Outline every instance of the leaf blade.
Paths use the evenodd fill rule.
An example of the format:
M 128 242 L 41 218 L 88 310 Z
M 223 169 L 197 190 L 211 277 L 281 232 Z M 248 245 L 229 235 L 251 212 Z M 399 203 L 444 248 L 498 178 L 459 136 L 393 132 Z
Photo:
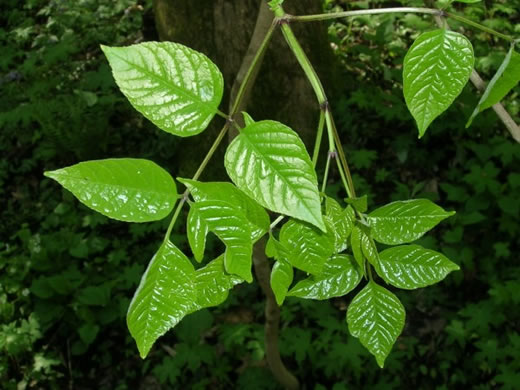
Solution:
M 292 266 L 286 261 L 281 259 L 276 261 L 273 267 L 271 272 L 270 283 L 272 289 L 277 303 L 280 307 L 282 305 L 287 295 L 288 290 L 293 280 L 294 274 Z

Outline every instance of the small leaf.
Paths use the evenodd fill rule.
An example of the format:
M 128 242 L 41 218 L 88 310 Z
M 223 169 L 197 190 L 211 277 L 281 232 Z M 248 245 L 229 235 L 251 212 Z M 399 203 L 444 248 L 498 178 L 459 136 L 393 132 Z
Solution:
M 187 235 L 189 244 L 191 248 L 196 261 L 200 263 L 202 261 L 204 254 L 206 241 L 206 237 L 209 231 L 209 227 L 205 220 L 201 216 L 194 208 L 190 208 L 187 220 Z
M 204 130 L 217 112 L 223 93 L 223 77 L 216 65 L 203 54 L 177 43 L 167 42 L 147 42 L 125 47 L 113 47 L 101 46 L 110 64 L 116 83 L 135 109 L 161 129 L 169 133 L 183 137 L 196 135 Z
M 359 338 L 360 342 L 374 355 L 379 366 L 383 368 L 385 360 L 391 350 L 393 345 L 402 331 L 405 321 L 405 310 L 403 306 L 396 296 L 389 291 L 371 281 L 358 293 L 349 306 L 347 312 L 347 321 L 350 333 L 355 337 Z
M 224 267 L 224 255 L 222 255 L 207 264 L 206 266 L 196 271 L 194 283 L 197 294 L 196 302 L 198 307 L 197 310 L 209 307 L 217 306 L 224 302 L 227 298 L 230 290 L 236 285 L 242 283 L 241 279 L 233 275 L 226 273 Z
M 368 207 L 368 200 L 367 195 L 364 195 L 364 196 L 356 198 L 345 198 L 346 203 L 347 203 L 353 206 L 355 210 L 356 210 L 361 213 L 363 213 L 367 211 Z
M 53 171 L 45 172 L 45 176 L 54 179 L 65 188 L 70 191 L 83 203 L 90 208 L 113 219 L 129 222 L 148 222 L 162 219 L 170 213 L 176 201 L 177 193 L 175 183 L 170 175 L 158 165 L 149 160 L 124 158 L 126 159 L 111 159 L 82 162 L 75 165 Z
M 404 58 L 403 77 L 404 96 L 408 107 L 416 121 L 419 129 L 419 137 L 423 136 L 431 122 L 447 109 L 461 92 L 468 80 L 473 68 L 474 58 L 472 45 L 466 37 L 458 33 L 443 29 L 439 29 L 421 34 L 416 40 Z
M 351 248 L 356 262 L 364 275 L 365 273 L 365 258 L 363 254 L 361 243 L 363 233 L 358 226 L 354 225 L 352 229 L 351 236 L 350 235 Z
M 379 264 L 376 268 L 379 275 L 388 283 L 396 287 L 404 289 L 414 289 L 428 286 L 441 281 L 452 271 L 459 270 L 459 267 L 441 254 L 432 250 L 426 249 L 417 245 L 405 245 L 387 249 L 381 252 Z
M 127 317 L 127 324 L 131 334 L 137 344 L 141 357 L 145 358 L 156 340 L 179 322 L 182 318 L 193 310 L 196 298 L 196 290 L 193 282 L 195 278 L 195 271 L 192 264 L 184 254 L 170 242 L 166 242 L 161 246 L 156 254 L 152 259 L 129 306 Z
M 455 214 L 455 212 L 447 212 L 427 199 L 417 199 L 413 200 L 399 201 L 390 203 L 375 210 L 368 215 L 367 220 L 371 228 L 372 237 L 378 242 L 390 245 L 394 245 L 411 242 L 419 238 L 443 220 Z
M 315 227 L 307 223 L 295 220 L 289 220 L 282 228 L 280 232 L 280 243 L 287 253 L 282 253 L 281 256 L 287 256 L 286 260 L 294 267 L 312 274 L 320 274 L 324 264 L 334 252 L 334 236 L 330 233 L 324 233 Z
M 251 125 L 255 123 L 254 119 L 246 112 L 242 112 L 244 118 L 244 122 L 246 127 Z
M 354 211 L 350 206 L 343 210 L 340 205 L 332 198 L 326 197 L 326 216 L 331 220 L 331 228 L 334 235 L 334 245 L 336 253 L 340 253 L 347 248 L 347 240 L 352 230 L 355 219 Z
M 270 284 L 278 304 L 280 306 L 282 305 L 285 299 L 288 290 L 293 280 L 294 275 L 293 272 L 293 267 L 287 262 L 283 260 L 279 260 L 275 262 L 275 263 L 271 272 Z
M 321 207 L 316 175 L 312 163 L 303 143 L 297 134 L 288 127 L 278 122 L 270 121 L 260 121 L 246 127 L 241 132 L 228 147 L 225 157 L 225 165 L 228 175 L 237 187 L 264 207 L 276 212 L 284 214 L 310 223 L 325 231 L 325 227 L 321 213 Z
M 364 256 L 373 266 L 377 266 L 379 262 L 379 255 L 375 244 L 371 237 L 369 229 L 363 226 L 359 226 L 360 236 L 360 240 L 361 250 Z
M 466 128 L 470 126 L 474 118 L 481 112 L 499 102 L 517 85 L 520 80 L 520 54 L 514 51 L 514 46 L 512 45 L 502 64 L 488 85 L 477 106 L 466 124 Z
M 224 257 L 224 262 L 226 271 L 239 276 L 248 282 L 252 282 L 252 275 L 251 271 L 252 261 L 252 245 L 251 234 L 246 217 L 224 201 L 202 201 L 191 204 L 190 213 L 194 213 L 196 217 L 204 220 L 207 225 L 209 230 L 216 234 L 219 239 L 223 241 L 226 246 L 226 251 Z M 188 230 L 193 229 L 189 225 Z M 192 251 L 196 252 L 196 248 Z
M 351 256 L 345 255 L 334 255 L 325 263 L 322 273 L 318 275 L 314 275 L 300 281 L 289 291 L 288 296 L 293 296 L 308 299 L 324 300 L 330 298 L 344 296 L 355 288 L 360 282 L 362 275 L 358 267 Z

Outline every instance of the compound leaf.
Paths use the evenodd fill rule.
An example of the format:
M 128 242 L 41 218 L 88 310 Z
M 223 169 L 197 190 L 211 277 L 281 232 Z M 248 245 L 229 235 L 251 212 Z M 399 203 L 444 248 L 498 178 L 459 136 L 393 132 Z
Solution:
M 376 269 L 379 275 L 388 283 L 396 287 L 404 289 L 414 289 L 428 286 L 436 283 L 442 280 L 452 271 L 459 270 L 458 266 L 440 253 L 422 247 L 418 245 L 405 245 L 386 249 L 380 253 L 380 260 Z
M 279 306 L 281 306 L 287 294 L 287 292 L 293 280 L 294 275 L 293 268 L 290 263 L 281 259 L 276 261 L 272 269 L 271 274 L 270 283 L 277 302 Z
M 348 255 L 334 255 L 325 263 L 321 274 L 317 275 L 313 275 L 305 279 L 300 281 L 291 289 L 287 295 L 308 299 L 324 300 L 334 297 L 344 296 L 355 288 L 359 283 L 362 277 L 359 267 L 355 264 L 354 259 Z
M 405 321 L 405 310 L 403 306 L 396 296 L 389 291 L 373 282 L 371 280 L 356 296 L 348 307 L 347 314 L 347 321 L 349 330 L 352 336 L 359 338 L 360 342 L 374 355 L 379 366 L 383 368 L 384 362 L 397 338 L 402 331 Z
M 75 165 L 53 171 L 44 172 L 46 176 L 55 180 L 71 192 L 83 203 L 90 208 L 113 219 L 129 222 L 144 222 L 160 220 L 167 216 L 171 211 L 176 201 L 177 193 L 175 182 L 167 172 L 155 163 L 149 160 L 124 158 L 125 159 L 111 159 L 82 162 Z
M 275 121 L 261 121 L 252 124 L 243 129 L 228 147 L 225 157 L 225 165 L 228 175 L 237 187 L 264 207 L 276 212 L 284 214 L 310 223 L 325 231 L 325 226 L 322 218 L 319 193 L 317 186 L 317 178 L 310 159 L 303 143 L 297 134 L 287 126 Z
M 156 340 L 179 322 L 183 317 L 191 312 L 194 308 L 196 297 L 196 292 L 194 284 L 195 271 L 189 259 L 176 247 L 169 241 L 161 246 L 151 261 L 141 280 L 140 284 L 130 304 L 127 315 L 127 324 L 131 334 L 137 344 L 141 357 L 145 358 Z
M 378 242 L 390 245 L 394 245 L 411 242 L 419 238 L 443 220 L 455 214 L 455 212 L 447 212 L 427 199 L 417 199 L 413 200 L 399 201 L 390 203 L 375 210 L 368 215 L 367 220 L 370 225 L 372 237 Z
M 439 29 L 421 34 L 416 40 L 404 58 L 403 78 L 404 96 L 408 107 L 416 121 L 419 129 L 419 137 L 423 136 L 431 122 L 448 108 L 462 91 L 470 76 L 474 63 L 474 58 L 472 45 L 466 37 L 458 33 L 443 29 Z
M 125 47 L 113 47 L 101 46 L 110 64 L 116 83 L 135 109 L 161 129 L 169 133 L 183 137 L 196 135 L 204 130 L 217 112 L 223 93 L 223 77 L 216 65 L 203 54 L 177 43 L 167 42 L 147 42 Z

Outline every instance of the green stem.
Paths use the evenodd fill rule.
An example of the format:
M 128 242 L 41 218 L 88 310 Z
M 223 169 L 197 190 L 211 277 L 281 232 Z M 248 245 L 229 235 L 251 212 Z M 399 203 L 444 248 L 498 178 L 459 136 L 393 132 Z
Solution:
M 325 120 L 325 115 L 323 110 L 320 110 L 320 115 L 318 129 L 316 136 L 315 144 L 313 153 L 312 162 L 314 167 L 316 167 L 318 159 L 320 147 L 321 147 L 321 143 L 323 136 L 323 132 Z
M 323 179 L 321 192 L 324 193 L 326 188 L 328 177 L 330 167 L 330 163 L 331 159 L 335 156 L 336 152 L 334 151 L 329 151 L 329 152 L 327 156 L 326 165 Z
M 450 12 L 444 12 L 444 14 L 442 15 L 461 22 L 481 30 L 488 33 L 496 36 L 510 42 L 515 42 L 515 39 L 512 37 L 501 33 L 471 20 Z
M 340 171 L 340 176 L 344 187 L 347 192 L 348 197 L 352 198 L 353 197 L 351 192 L 350 191 L 349 186 L 347 182 L 343 168 L 340 161 L 336 157 L 336 160 L 339 173 Z
M 372 15 L 394 13 L 413 13 L 426 14 L 439 15 L 442 13 L 438 10 L 429 8 L 407 7 L 395 7 L 391 8 L 374 9 L 364 10 L 345 11 L 343 12 L 320 14 L 298 16 L 290 15 L 285 15 L 284 18 L 290 21 L 296 21 L 305 22 L 318 21 L 349 17 L 368 15 Z

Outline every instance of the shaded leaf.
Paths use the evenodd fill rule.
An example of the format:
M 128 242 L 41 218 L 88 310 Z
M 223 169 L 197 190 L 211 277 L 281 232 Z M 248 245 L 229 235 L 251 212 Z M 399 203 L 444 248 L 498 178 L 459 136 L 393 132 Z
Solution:
M 352 198 L 345 198 L 345 202 L 353 206 L 355 210 L 356 210 L 361 213 L 363 213 L 367 211 L 368 207 L 368 199 L 367 195 L 363 195 L 362 197 Z
M 193 253 L 194 257 L 199 263 L 202 261 L 204 254 L 206 241 L 206 237 L 209 232 L 209 227 L 205 220 L 201 216 L 194 208 L 190 208 L 187 220 L 187 233 L 188 241 Z
M 293 280 L 294 275 L 293 271 L 293 267 L 287 261 L 283 260 L 277 260 L 272 269 L 271 274 L 270 283 L 277 302 L 280 307 L 283 304 L 289 288 Z
M 347 248 L 347 240 L 352 230 L 355 219 L 354 211 L 350 206 L 345 209 L 342 209 L 338 202 L 332 198 L 326 197 L 326 215 L 329 219 L 331 223 L 332 232 L 334 235 L 334 245 L 336 253 L 340 253 Z
M 358 226 L 354 225 L 352 229 L 351 235 L 350 237 L 351 249 L 353 253 L 356 262 L 364 275 L 365 273 L 365 258 L 362 249 L 361 242 L 363 233 Z

